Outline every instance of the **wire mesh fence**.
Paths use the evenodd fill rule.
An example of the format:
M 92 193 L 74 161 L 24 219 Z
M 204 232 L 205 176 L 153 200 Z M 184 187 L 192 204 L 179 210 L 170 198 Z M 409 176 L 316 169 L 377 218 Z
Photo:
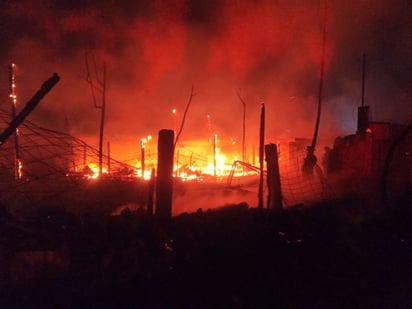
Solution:
M 302 170 L 305 158 L 307 155 L 306 148 L 308 144 L 306 140 L 296 140 L 289 143 L 288 156 L 286 155 L 280 163 L 280 174 L 283 199 L 286 206 L 311 203 L 329 200 L 333 198 L 334 194 L 332 188 L 324 174 L 322 167 L 318 164 L 314 165 L 313 174 L 306 175 Z
M 15 142 L 15 136 L 11 136 L 0 148 L 0 190 L 2 201 L 10 205 L 17 205 L 22 208 L 40 204 L 55 204 L 74 200 L 70 197 L 84 191 L 86 180 L 97 176 L 99 160 L 99 154 L 98 150 L 79 139 L 68 134 L 45 128 L 26 120 L 19 128 L 17 137 L 18 143 Z M 135 172 L 134 167 L 104 155 L 103 159 L 105 163 L 105 173 L 113 179 L 124 179 L 131 178 Z M 10 113 L 0 109 L 0 122 L 4 129 L 10 118 Z M 106 170 L 110 165 L 110 171 Z
M 378 185 L 382 179 L 385 183 L 385 189 L 390 197 L 399 191 L 410 192 L 411 174 L 411 137 L 409 132 L 394 150 L 390 159 L 388 153 L 392 146 L 391 139 L 377 139 L 371 135 L 364 137 L 356 135 L 336 139 L 333 148 L 317 149 L 317 161 L 312 174 L 306 175 L 302 170 L 310 141 L 305 139 L 297 139 L 283 143 L 279 149 L 279 166 L 283 203 L 285 207 L 328 201 L 335 198 L 345 190 L 363 191 L 367 194 L 372 190 L 379 190 Z M 26 120 L 18 129 L 18 152 L 13 135 L 0 148 L 0 190 L 3 200 L 13 198 L 13 204 L 26 205 L 65 200 L 69 202 L 74 191 L 79 194 L 84 188 L 85 182 L 98 174 L 99 154 L 98 150 L 79 139 L 68 134 L 45 128 Z M 257 190 L 259 179 L 259 168 L 248 163 L 237 161 L 243 164 L 232 165 L 232 171 L 223 177 L 219 175 L 219 184 L 226 185 L 225 177 L 229 180 L 229 187 L 242 187 L 254 194 Z M 189 169 L 195 164 L 205 166 L 212 160 L 187 146 L 177 148 L 175 155 L 176 166 L 175 176 L 191 173 L 198 177 L 198 173 Z M 138 167 L 104 156 L 104 173 L 112 179 L 128 180 L 137 178 Z M 0 124 L 5 128 L 10 118 L 10 112 L 0 109 Z M 155 167 L 156 153 L 152 151 L 146 155 L 148 160 Z M 332 181 L 337 173 L 346 181 L 340 182 Z M 211 176 L 206 178 L 217 183 L 215 178 Z M 385 179 L 381 177 L 386 167 Z M 266 171 L 264 171 L 264 180 L 266 183 Z M 233 177 L 235 169 L 238 177 Z M 266 188 L 263 194 L 268 194 Z

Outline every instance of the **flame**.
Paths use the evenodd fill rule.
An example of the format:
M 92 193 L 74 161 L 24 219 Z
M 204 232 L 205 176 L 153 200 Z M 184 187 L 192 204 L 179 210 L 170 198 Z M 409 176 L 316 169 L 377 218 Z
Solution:
M 99 167 L 97 164 L 93 163 L 89 163 L 84 169 L 84 176 L 87 178 L 91 179 L 95 179 L 99 178 L 100 174 L 99 171 Z M 103 167 L 102 170 L 102 174 L 108 174 L 108 173 L 107 169 Z
M 226 139 L 219 139 L 217 143 L 213 144 L 210 140 L 197 140 L 182 142 L 176 147 L 174 156 L 173 177 L 182 181 L 196 181 L 200 182 L 209 179 L 213 182 L 213 179 L 221 180 L 226 177 L 239 177 L 259 174 L 259 168 L 252 163 L 259 162 L 251 148 L 247 157 L 244 163 L 239 164 L 241 149 L 241 145 L 232 138 Z M 152 170 L 157 167 L 157 155 L 152 141 L 153 137 L 150 135 L 140 139 L 140 145 L 145 152 L 144 171 L 142 171 L 142 162 L 138 152 L 134 156 L 136 159 L 129 165 L 131 173 L 118 175 L 122 177 L 150 180 L 152 176 Z M 83 169 L 79 168 L 79 173 L 75 167 L 74 175 L 80 175 L 85 178 L 90 179 L 96 179 L 100 177 L 98 164 L 92 162 L 88 162 Z M 288 160 L 288 152 L 281 148 L 281 141 L 276 141 L 280 168 L 287 164 Z M 116 175 L 117 172 L 115 167 L 111 166 L 110 175 Z M 107 168 L 103 167 L 103 174 L 108 174 Z
M 232 165 L 232 164 L 235 160 L 236 159 L 231 160 L 227 160 L 225 155 L 221 153 L 217 153 L 216 156 L 216 170 L 213 162 L 208 164 L 205 171 L 206 174 L 220 176 L 224 176 L 228 175 L 231 169 Z
M 18 179 L 22 179 L 23 175 L 23 165 L 21 160 L 17 158 L 16 160 L 17 162 L 17 173 Z
M 142 176 L 142 171 L 140 167 L 139 168 L 135 167 L 135 171 L 134 173 L 135 177 L 139 178 L 143 178 L 145 180 L 150 180 L 151 178 L 151 169 L 145 169 L 143 174 Z

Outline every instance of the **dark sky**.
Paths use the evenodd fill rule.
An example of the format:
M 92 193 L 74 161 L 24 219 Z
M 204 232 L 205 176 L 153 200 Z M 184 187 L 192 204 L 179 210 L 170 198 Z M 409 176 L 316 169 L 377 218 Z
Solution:
M 267 142 L 283 137 L 311 137 L 315 120 L 322 41 L 323 1 L 301 0 L 193 0 L 145 1 L 139 0 L 85 1 L 28 0 L 4 1 L 0 1 L 0 38 L 2 45 L 0 52 L 0 107 L 8 108 L 8 66 L 11 61 L 17 64 L 16 77 L 19 104 L 23 105 L 46 79 L 55 71 L 62 79 L 29 118 L 42 125 L 68 131 L 75 135 L 97 145 L 100 110 L 93 107 L 92 95 L 86 80 L 85 53 L 93 53 L 100 74 L 105 61 L 107 70 L 107 115 L 106 138 L 119 147 L 131 145 L 147 134 L 156 135 L 159 129 L 173 127 L 172 109 L 177 108 L 177 123 L 181 118 L 193 84 L 195 92 L 182 139 L 200 138 L 208 135 L 207 114 L 211 116 L 212 131 L 223 137 L 241 140 L 242 105 L 237 96 L 238 91 L 247 104 L 247 140 L 257 139 L 260 104 L 265 103 L 267 111 Z M 412 3 L 408 0 L 332 0 L 327 2 L 327 17 L 326 66 L 324 86 L 324 106 L 321 123 L 321 137 L 330 137 L 355 132 L 357 107 L 361 102 L 362 54 L 366 53 L 366 104 L 371 105 L 371 120 L 407 123 L 412 117 Z

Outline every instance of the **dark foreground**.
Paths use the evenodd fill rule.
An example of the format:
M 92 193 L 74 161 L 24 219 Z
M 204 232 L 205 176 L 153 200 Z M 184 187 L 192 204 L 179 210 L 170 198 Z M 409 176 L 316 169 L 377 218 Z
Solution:
M 246 203 L 216 210 L 181 215 L 165 224 L 148 217 L 142 212 L 124 212 L 119 216 L 111 217 L 97 216 L 77 217 L 67 214 L 56 214 L 22 223 L 3 216 L 1 223 L 1 264 L 0 300 L 1 308 L 337 308 L 412 308 L 412 211 L 407 207 L 371 217 L 362 222 L 343 220 L 332 205 L 319 205 L 310 209 L 296 208 L 275 214 L 248 208 Z

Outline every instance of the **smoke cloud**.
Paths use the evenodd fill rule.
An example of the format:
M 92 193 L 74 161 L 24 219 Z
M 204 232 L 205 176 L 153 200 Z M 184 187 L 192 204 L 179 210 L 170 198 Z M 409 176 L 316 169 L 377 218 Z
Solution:
M 412 76 L 412 4 L 405 0 L 385 1 L 368 0 L 360 1 L 238 0 L 210 1 L 206 0 L 140 1 L 46 1 L 24 0 L 20 1 L 3 1 L 0 5 L 0 37 L 3 47 L 0 52 L 0 106 L 7 109 L 9 92 L 7 65 L 12 62 L 17 64 L 16 78 L 18 101 L 22 105 L 53 72 L 58 72 L 62 79 L 29 118 L 39 124 L 68 132 L 94 145 L 98 143 L 100 110 L 95 108 L 86 78 L 85 54 L 93 52 L 100 75 L 105 62 L 107 70 L 107 113 L 105 135 L 112 145 L 114 155 L 120 159 L 127 157 L 143 135 L 156 135 L 161 128 L 173 128 L 181 119 L 193 84 L 195 93 L 181 139 L 207 139 L 210 130 L 224 138 L 242 139 L 242 106 L 237 93 L 246 101 L 246 135 L 248 144 L 257 141 L 260 106 L 265 102 L 267 114 L 267 142 L 286 137 L 311 137 L 315 121 L 321 56 L 324 7 L 326 2 L 326 67 L 324 85 L 324 106 L 319 137 L 328 139 L 355 131 L 357 105 L 361 105 L 362 53 L 367 54 L 365 103 L 371 106 L 371 120 L 407 123 L 412 117 Z M 172 114 L 173 107 L 177 109 L 176 120 Z

